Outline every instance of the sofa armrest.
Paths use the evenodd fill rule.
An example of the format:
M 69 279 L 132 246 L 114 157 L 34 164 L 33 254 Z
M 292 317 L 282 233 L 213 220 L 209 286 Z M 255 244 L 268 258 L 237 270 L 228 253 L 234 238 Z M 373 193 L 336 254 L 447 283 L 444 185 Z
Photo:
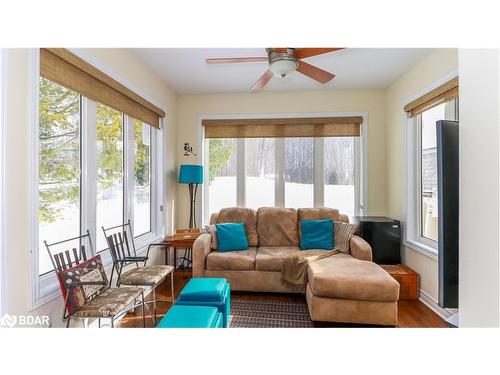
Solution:
M 370 245 L 362 238 L 358 236 L 353 236 L 350 240 L 350 252 L 352 256 L 360 260 L 372 261 L 372 250 Z
M 193 245 L 192 253 L 193 269 L 193 277 L 203 277 L 205 269 L 206 263 L 206 258 L 211 251 L 210 244 L 211 246 L 211 234 L 205 233 L 199 236 L 195 241 Z

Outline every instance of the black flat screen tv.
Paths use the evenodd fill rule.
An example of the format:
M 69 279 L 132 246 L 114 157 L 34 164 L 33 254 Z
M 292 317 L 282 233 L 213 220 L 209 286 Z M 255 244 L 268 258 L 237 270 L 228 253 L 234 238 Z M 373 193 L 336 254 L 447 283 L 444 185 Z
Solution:
M 458 122 L 454 121 L 443 120 L 436 123 L 437 146 L 437 166 L 438 188 L 438 247 L 439 291 L 439 305 L 443 308 L 458 308 L 459 251 L 459 129 Z

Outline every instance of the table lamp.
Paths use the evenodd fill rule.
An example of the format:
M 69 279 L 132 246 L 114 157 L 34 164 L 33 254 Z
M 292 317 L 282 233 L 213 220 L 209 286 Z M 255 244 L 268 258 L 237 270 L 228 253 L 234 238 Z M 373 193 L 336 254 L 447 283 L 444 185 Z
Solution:
M 188 184 L 190 201 L 190 207 L 189 228 L 195 228 L 196 226 L 195 210 L 196 200 L 196 196 L 198 185 L 203 183 L 203 166 L 199 165 L 184 164 L 180 166 L 179 177 L 178 183 Z

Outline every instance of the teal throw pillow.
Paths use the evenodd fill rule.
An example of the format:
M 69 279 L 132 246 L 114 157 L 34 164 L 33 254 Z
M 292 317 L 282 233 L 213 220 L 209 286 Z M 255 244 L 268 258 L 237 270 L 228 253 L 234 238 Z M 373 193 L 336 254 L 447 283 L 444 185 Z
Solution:
M 300 224 L 301 226 L 301 235 L 300 246 L 301 250 L 316 249 L 332 250 L 334 248 L 333 223 L 333 219 L 327 219 L 323 220 L 301 220 Z
M 225 223 L 221 224 L 216 224 L 216 230 L 218 246 L 218 251 L 224 252 L 227 251 L 231 251 L 244 250 L 248 249 L 248 243 L 243 223 Z

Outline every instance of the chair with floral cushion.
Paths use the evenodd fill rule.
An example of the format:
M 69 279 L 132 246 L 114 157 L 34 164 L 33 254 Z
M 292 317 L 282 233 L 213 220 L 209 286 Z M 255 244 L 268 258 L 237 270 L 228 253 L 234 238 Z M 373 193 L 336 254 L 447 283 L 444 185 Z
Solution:
M 110 285 L 112 281 L 115 270 L 117 274 L 116 286 L 124 285 L 129 286 L 151 287 L 152 291 L 152 300 L 144 303 L 149 312 L 156 327 L 157 302 L 175 303 L 173 275 L 174 267 L 167 265 L 156 265 L 150 266 L 146 265 L 149 254 L 149 246 L 146 252 L 145 256 L 137 256 L 130 220 L 125 223 L 109 228 L 102 228 L 105 237 L 113 260 L 113 267 L 110 280 Z M 164 281 L 170 273 L 171 291 L 171 300 L 156 300 L 156 289 L 158 285 Z M 135 264 L 135 268 L 124 270 L 124 266 Z M 152 312 L 147 304 L 153 304 L 153 310 Z M 138 263 L 143 263 L 141 267 Z M 110 234 L 113 230 L 115 232 Z
M 69 328 L 71 317 L 86 318 L 98 318 L 98 324 L 101 328 L 101 318 L 109 319 L 113 328 L 115 320 L 136 306 L 136 302 L 139 298 L 144 302 L 144 289 L 135 287 L 125 288 L 110 288 L 100 255 L 92 256 L 93 250 L 89 230 L 86 234 L 50 244 L 44 241 L 45 245 L 59 282 L 64 301 L 63 320 Z M 90 259 L 88 258 L 84 242 L 88 243 Z M 143 307 L 142 312 L 143 325 L 145 328 L 145 313 Z

